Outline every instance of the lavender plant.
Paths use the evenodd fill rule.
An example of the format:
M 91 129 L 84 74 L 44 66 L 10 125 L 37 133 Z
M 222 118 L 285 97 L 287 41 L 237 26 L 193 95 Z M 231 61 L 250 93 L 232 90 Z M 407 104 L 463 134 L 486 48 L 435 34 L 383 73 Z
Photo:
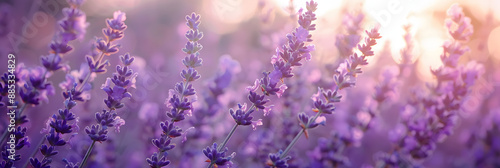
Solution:
M 193 104 L 196 100 L 196 93 L 191 82 L 195 81 L 201 77 L 195 68 L 202 65 L 202 60 L 199 56 L 199 52 L 203 47 L 199 42 L 203 37 L 203 33 L 199 30 L 200 20 L 201 16 L 195 13 L 186 16 L 186 25 L 190 28 L 185 35 L 188 41 L 182 50 L 188 55 L 182 60 L 187 69 L 181 71 L 180 75 L 184 81 L 176 83 L 175 90 L 169 90 L 169 98 L 167 98 L 166 104 L 169 109 L 167 116 L 172 119 L 160 123 L 163 132 L 160 138 L 152 140 L 153 145 L 158 148 L 158 152 L 155 152 L 151 157 L 146 159 L 146 160 L 151 167 L 164 167 L 171 163 L 166 158 L 167 152 L 175 147 L 171 140 L 182 135 L 182 129 L 174 124 L 185 119 L 185 115 L 192 116 Z
M 365 17 L 363 13 L 356 14 L 350 13 L 346 13 L 342 19 L 342 25 L 345 26 L 345 27 L 347 34 L 340 34 L 336 36 L 335 46 L 336 46 L 339 51 L 340 58 L 345 59 L 352 55 L 353 51 L 356 47 L 356 45 L 360 42 L 361 38 L 360 34 L 362 33 L 362 23 Z
M 211 120 L 213 120 L 218 112 L 222 109 L 223 105 L 219 100 L 223 95 L 230 85 L 233 79 L 241 70 L 239 62 L 233 59 L 229 55 L 225 55 L 219 58 L 219 68 L 216 75 L 211 79 L 207 85 L 208 91 L 202 93 L 203 99 L 205 103 L 205 106 L 195 109 L 196 113 L 194 113 L 192 118 L 188 121 L 192 127 L 194 132 L 186 138 L 189 138 L 191 143 L 183 143 L 183 145 L 197 152 L 199 151 L 198 145 L 193 145 L 200 143 L 196 141 L 204 141 L 207 136 L 211 136 L 203 128 L 208 126 Z M 183 158 L 188 158 L 192 156 L 192 152 L 189 151 L 183 154 Z
M 287 34 L 287 43 L 282 46 L 282 49 L 277 48 L 276 53 L 271 59 L 274 69 L 272 72 L 264 72 L 262 78 L 255 81 L 254 86 L 248 87 L 247 90 L 249 91 L 248 98 L 252 105 L 247 109 L 246 104 L 238 104 L 238 110 L 230 109 L 230 113 L 236 124 L 232 128 L 227 136 L 221 144 L 213 143 L 213 145 L 204 149 L 203 152 L 208 159 L 207 162 L 210 162 L 209 168 L 215 165 L 220 166 L 230 164 L 230 160 L 234 157 L 235 152 L 230 156 L 225 156 L 228 150 L 225 146 L 239 125 L 246 126 L 251 125 L 255 128 L 256 125 L 261 124 L 261 120 L 252 121 L 253 117 L 251 115 L 254 111 L 259 109 L 263 110 L 265 116 L 270 110 L 271 105 L 265 106 L 269 101 L 265 96 L 276 95 L 280 98 L 287 87 L 284 83 L 278 87 L 278 83 L 286 78 L 290 78 L 293 77 L 292 68 L 295 66 L 301 66 L 300 60 L 310 60 L 311 56 L 310 52 L 314 50 L 314 45 L 305 45 L 306 42 L 312 42 L 312 35 L 308 32 L 315 30 L 316 25 L 311 22 L 317 19 L 314 13 L 317 8 L 317 3 L 311 0 L 310 2 L 307 2 L 306 12 L 302 13 L 302 10 L 299 10 L 299 18 L 298 22 L 300 26 L 291 34 Z M 255 92 L 260 88 L 264 94 L 261 95 Z
M 87 26 L 85 13 L 79 10 L 79 6 L 85 1 L 82 0 L 67 0 L 71 7 L 63 9 L 64 18 L 58 22 L 61 29 L 54 37 L 50 45 L 49 55 L 45 56 L 41 56 L 41 63 L 43 67 L 38 66 L 34 68 L 28 68 L 21 64 L 17 67 L 16 71 L 13 75 L 15 79 L 13 79 L 17 85 L 21 87 L 19 91 L 20 96 L 23 103 L 17 113 L 14 109 L 15 121 L 15 125 L 20 125 L 29 121 L 22 114 L 28 105 L 35 106 L 39 105 L 41 100 L 42 101 L 48 102 L 48 95 L 53 95 L 55 91 L 51 82 L 47 81 L 47 78 L 51 76 L 52 73 L 62 69 L 69 69 L 61 63 L 62 56 L 74 49 L 67 43 L 73 40 L 83 37 Z M 25 144 L 29 145 L 28 137 L 24 137 L 26 133 L 26 127 L 17 126 L 17 129 L 11 134 L 16 136 L 15 137 L 16 150 L 20 150 Z M 3 166 L 8 167 L 14 166 L 12 161 L 16 161 L 20 160 L 20 155 L 16 155 L 14 159 L 4 160 Z M 8 80 L 13 78 L 5 73 L 4 76 L 2 90 L 7 91 Z M 5 129 L 0 140 L 2 145 L 9 131 Z M 6 154 L 4 158 L 8 157 L 9 153 L 15 153 L 7 150 L 7 145 L 2 152 Z M 17 101 L 16 106 L 20 104 Z M 14 143 L 9 141 L 11 145 Z
M 116 68 L 116 72 L 114 73 L 112 78 L 107 78 L 106 82 L 100 87 L 107 93 L 107 98 L 104 99 L 104 104 L 106 105 L 107 109 L 102 110 L 102 112 L 96 112 L 95 116 L 97 124 L 85 128 L 85 131 L 92 141 L 92 143 L 88 149 L 80 165 L 80 168 L 84 166 L 96 142 L 102 142 L 107 140 L 108 127 L 114 127 L 118 133 L 120 126 L 124 125 L 125 121 L 118 116 L 116 110 L 124 107 L 124 103 L 120 102 L 125 98 L 129 98 L 133 95 L 127 89 L 135 87 L 136 78 L 137 74 L 129 67 L 135 59 L 127 53 L 120 57 L 120 60 L 123 66 L 117 65 Z M 127 27 L 124 22 L 126 19 L 126 14 L 120 11 L 114 13 L 113 19 L 107 19 L 107 28 L 103 29 L 103 33 L 106 39 L 96 39 L 96 48 L 102 53 L 96 61 L 91 55 L 86 57 L 90 72 L 97 73 L 102 73 L 106 72 L 106 67 L 109 63 L 108 60 L 102 61 L 104 55 L 110 55 L 118 52 L 119 45 L 113 45 L 112 42 L 116 40 L 122 39 L 124 35 L 124 31 Z M 83 91 L 85 83 L 90 79 L 91 73 L 87 73 L 85 78 L 79 88 L 78 87 L 79 92 Z M 68 163 L 70 166 L 72 163 Z
M 435 85 L 427 84 L 430 91 L 429 96 L 416 93 L 412 99 L 402 112 L 402 120 L 405 130 L 394 134 L 396 141 L 396 148 L 393 154 L 381 154 L 378 162 L 377 167 L 383 166 L 419 166 L 415 160 L 421 160 L 429 157 L 436 148 L 437 144 L 452 134 L 460 113 L 463 109 L 464 100 L 466 100 L 471 88 L 482 72 L 482 66 L 474 62 L 470 62 L 465 66 L 458 66 L 458 58 L 470 49 L 462 44 L 469 39 L 473 31 L 473 27 L 470 23 L 470 18 L 464 16 L 463 9 L 454 3 L 447 11 L 448 18 L 445 23 L 452 40 L 444 42 L 443 49 L 443 53 L 440 58 L 444 65 L 431 71 L 437 80 Z
M 85 131 L 92 141 L 91 145 L 88 149 L 80 165 L 80 168 L 84 166 L 96 142 L 102 142 L 108 140 L 107 132 L 109 127 L 114 127 L 116 132 L 120 132 L 120 127 L 124 125 L 125 121 L 119 116 L 116 110 L 124 107 L 124 103 L 121 101 L 126 98 L 131 98 L 132 96 L 128 89 L 135 88 L 135 85 L 137 73 L 134 73 L 130 66 L 133 62 L 135 58 L 126 53 L 125 55 L 119 57 L 122 64 L 122 66 L 118 65 L 116 67 L 116 72 L 114 73 L 112 78 L 107 78 L 106 82 L 100 87 L 107 93 L 107 97 L 104 102 L 108 109 L 105 109 L 100 112 L 96 112 L 95 117 L 97 124 L 95 124 L 90 127 L 86 126 Z
M 145 3 L 141 1 L 104 1 L 99 3 L 77 0 L 0 1 L 0 60 L 15 60 L 14 65 L 0 67 L 15 74 L 3 73 L 0 82 L 0 126 L 4 131 L 0 132 L 0 167 L 220 167 L 496 167 L 498 163 L 498 86 L 498 26 L 499 20 L 493 12 L 480 12 L 494 9 L 495 4 L 453 6 L 447 11 L 441 7 L 451 3 L 443 1 L 433 1 L 423 6 L 405 2 L 396 5 L 406 10 L 394 16 L 391 2 L 379 1 L 375 2 L 327 1 L 319 6 L 313 1 L 303 4 L 304 10 L 294 11 L 301 6 L 295 1 L 209 1 L 201 3 L 160 1 Z M 183 48 L 183 65 L 179 79 L 170 70 L 180 64 L 171 60 L 178 55 L 177 48 Z M 380 32 L 387 32 L 381 42 L 377 32 L 369 30 L 365 40 L 363 26 L 375 22 L 381 23 Z M 394 30 L 402 28 L 405 45 L 398 56 L 392 56 L 393 46 L 401 38 Z M 194 10 L 203 14 L 205 31 L 200 32 L 200 15 L 189 13 L 186 26 L 178 12 Z M 121 12 L 101 23 L 105 16 L 99 14 L 118 9 L 127 10 L 128 18 Z M 113 62 L 121 62 L 117 69 L 109 73 L 108 80 L 99 78 Z M 203 83 L 198 83 L 201 71 L 216 74 Z M 429 69 L 433 55 L 443 64 Z M 87 43 L 86 34 L 104 33 Z M 439 39 L 449 35 L 440 54 Z M 145 57 L 133 57 L 117 50 L 126 50 Z M 206 42 L 203 46 L 203 67 L 200 56 L 201 38 Z M 7 105 L 19 106 L 15 115 Z M 12 84 L 17 87 L 12 105 Z M 189 40 L 180 47 L 177 38 Z M 268 53 L 272 51 L 271 64 L 266 62 Z M 319 38 L 311 45 L 313 32 Z M 371 11 L 376 6 L 390 8 Z M 95 91 L 102 83 L 103 92 Z M 165 90 L 165 85 L 174 86 L 171 90 Z M 107 57 L 117 53 L 121 58 Z M 278 37 L 290 31 L 284 39 Z M 447 31 L 439 31 L 444 24 Z M 120 129 L 120 134 L 109 133 Z M 221 112 L 227 108 L 230 115 Z M 164 109 L 167 116 L 159 115 Z M 51 96 L 60 92 L 63 96 Z M 140 77 L 135 81 L 136 71 Z M 128 38 L 123 38 L 126 29 Z
M 272 167 L 281 168 L 288 168 L 287 160 L 292 159 L 288 154 L 289 152 L 298 140 L 303 134 L 308 138 L 308 130 L 325 124 L 326 120 L 322 114 L 332 114 L 335 109 L 334 103 L 339 102 L 342 97 L 338 92 L 346 88 L 353 87 L 355 84 L 355 79 L 359 73 L 362 73 L 361 68 L 357 67 L 359 66 L 368 64 L 366 57 L 375 55 L 371 48 L 378 43 L 376 43 L 376 39 L 382 38 L 378 32 L 378 28 L 374 28 L 371 30 L 366 32 L 368 36 L 365 39 L 365 44 L 358 44 L 358 48 L 362 55 L 358 56 L 356 52 L 352 55 L 341 64 L 337 70 L 338 75 L 334 75 L 335 84 L 333 86 L 333 90 L 328 89 L 326 91 L 322 88 L 318 88 L 318 93 L 312 96 L 313 103 L 313 107 L 312 111 L 316 113 L 314 117 L 311 117 L 304 113 L 299 113 L 298 118 L 302 129 L 295 137 L 285 150 L 269 154 L 270 162 L 267 164 Z
M 472 135 L 468 141 L 468 146 L 470 146 L 471 154 L 466 157 L 473 157 L 472 163 L 473 162 L 472 166 L 478 167 L 482 167 L 499 166 L 500 164 L 497 158 L 499 153 L 500 149 L 497 143 L 499 141 L 500 129 L 500 123 L 499 118 L 500 120 L 499 114 L 497 110 L 491 110 L 484 122 L 480 124 L 475 128 L 470 131 L 474 131 Z
M 18 85 L 25 88 L 20 90 L 20 96 L 24 103 L 18 113 L 18 115 L 21 115 L 27 105 L 38 105 L 41 100 L 48 101 L 47 95 L 54 95 L 54 89 L 51 83 L 45 80 L 53 73 L 61 69 L 66 70 L 69 68 L 61 63 L 63 55 L 73 50 L 73 48 L 67 44 L 69 42 L 78 39 L 82 39 L 86 32 L 87 25 L 85 13 L 79 9 L 79 5 L 83 4 L 84 0 L 68 0 L 69 8 L 64 8 L 63 10 L 64 18 L 58 22 L 60 27 L 60 31 L 56 33 L 53 41 L 51 42 L 49 54 L 45 56 L 41 56 L 41 63 L 44 67 L 37 67 L 33 69 L 25 68 L 23 64 L 19 65 L 17 70 L 20 81 Z

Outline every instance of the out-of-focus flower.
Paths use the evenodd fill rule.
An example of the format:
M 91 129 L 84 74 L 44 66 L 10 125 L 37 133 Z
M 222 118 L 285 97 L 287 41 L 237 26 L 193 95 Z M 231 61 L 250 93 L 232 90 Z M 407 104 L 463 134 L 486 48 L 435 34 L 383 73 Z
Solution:
M 201 16 L 195 13 L 186 16 L 186 25 L 190 28 L 185 35 L 188 41 L 182 51 L 188 55 L 183 59 L 183 63 L 186 67 L 186 69 L 182 70 L 180 75 L 184 81 L 176 83 L 174 89 L 169 90 L 169 96 L 165 102 L 168 109 L 167 116 L 172 120 L 163 122 L 160 124 L 164 130 L 160 138 L 152 140 L 154 145 L 158 148 L 158 152 L 153 154 L 151 157 L 146 159 L 150 166 L 155 166 L 164 167 L 157 163 L 161 162 L 166 163 L 162 165 L 166 166 L 169 161 L 161 161 L 166 159 L 167 152 L 176 146 L 169 146 L 165 147 L 165 143 L 158 143 L 161 142 L 170 142 L 172 138 L 180 136 L 182 131 L 180 128 L 173 125 L 176 122 L 182 121 L 185 119 L 185 115 L 192 116 L 193 104 L 197 98 L 195 90 L 191 82 L 195 81 L 201 77 L 201 76 L 195 68 L 202 65 L 202 60 L 199 56 L 199 52 L 203 47 L 199 42 L 203 36 L 203 33 L 198 29 L 201 22 L 200 20 Z M 160 158 L 160 161 L 154 161 L 153 159 L 157 159 Z M 168 127 L 164 126 L 168 125 Z

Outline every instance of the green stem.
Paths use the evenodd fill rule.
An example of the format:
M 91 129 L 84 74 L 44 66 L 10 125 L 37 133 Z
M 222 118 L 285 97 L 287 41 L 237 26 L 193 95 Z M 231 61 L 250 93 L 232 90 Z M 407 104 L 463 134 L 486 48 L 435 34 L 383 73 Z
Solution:
M 90 155 L 91 152 L 94 146 L 96 141 L 93 141 L 91 145 L 88 149 L 84 158 L 81 163 L 79 167 L 82 168 L 83 168 Z
M 236 129 L 238 126 L 238 124 L 235 124 L 232 128 L 231 130 L 224 140 L 221 144 L 219 147 L 218 145 L 217 152 L 219 152 L 224 149 L 225 146 L 234 133 Z M 211 162 L 209 166 L 208 167 L 208 168 L 212 168 L 212 167 L 214 164 L 214 162 Z
M 230 132 L 227 137 L 226 137 L 222 143 L 218 148 L 217 151 L 220 152 L 225 146 L 234 133 L 236 129 L 238 126 L 238 124 L 235 124 L 232 128 Z
M 295 144 L 304 132 L 304 131 L 309 128 L 306 127 L 303 129 L 298 133 L 287 147 L 284 152 L 280 155 L 280 159 L 282 159 L 289 153 L 291 149 Z M 317 112 L 315 116 L 314 116 L 312 120 L 309 120 L 306 126 L 310 125 L 311 123 L 309 122 L 315 122 L 316 119 L 321 115 L 321 111 Z

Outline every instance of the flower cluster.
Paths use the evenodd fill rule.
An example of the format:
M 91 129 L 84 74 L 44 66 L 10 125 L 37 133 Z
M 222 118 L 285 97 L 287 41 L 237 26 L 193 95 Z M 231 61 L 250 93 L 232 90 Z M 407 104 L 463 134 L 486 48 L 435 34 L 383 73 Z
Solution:
M 205 92 L 201 95 L 203 95 L 203 99 L 206 104 L 207 105 L 199 109 L 196 109 L 197 113 L 193 114 L 193 119 L 189 122 L 195 127 L 200 127 L 207 123 L 203 120 L 213 116 L 221 109 L 221 105 L 219 101 L 219 97 L 224 94 L 224 90 L 230 86 L 231 81 L 233 77 L 241 71 L 241 68 L 239 62 L 233 59 L 229 55 L 225 55 L 219 58 L 219 69 L 217 73 L 213 78 L 208 85 L 209 92 Z M 193 135 L 198 136 L 202 134 L 201 130 L 196 129 L 197 133 Z
M 165 103 L 169 109 L 167 116 L 172 120 L 159 123 L 163 131 L 163 132 L 160 138 L 152 140 L 153 145 L 158 148 L 158 152 L 155 152 L 151 157 L 146 159 L 146 160 L 151 167 L 163 167 L 168 165 L 170 161 L 166 159 L 167 152 L 175 147 L 175 145 L 171 143 L 172 139 L 181 136 L 183 130 L 179 127 L 174 125 L 174 123 L 184 120 L 186 115 L 192 116 L 193 104 L 196 100 L 196 93 L 191 82 L 195 81 L 201 77 L 195 68 L 202 65 L 202 60 L 199 56 L 199 52 L 203 47 L 199 42 L 203 37 L 203 33 L 199 30 L 200 20 L 201 16 L 195 13 L 190 14 L 186 16 L 186 25 L 191 29 L 186 32 L 185 36 L 188 40 L 188 41 L 182 51 L 188 54 L 183 60 L 183 64 L 188 68 L 181 71 L 180 75 L 183 79 L 183 82 L 176 83 L 174 90 L 169 90 L 169 96 Z
M 316 18 L 315 12 L 317 8 L 317 3 L 311 0 L 312 1 L 306 3 L 306 13 L 299 9 L 299 17 L 298 21 L 299 25 L 292 34 L 287 34 L 287 42 L 280 48 L 276 48 L 276 54 L 271 57 L 271 62 L 274 69 L 270 72 L 264 72 L 262 78 L 255 80 L 254 85 L 246 88 L 249 91 L 248 98 L 252 105 L 247 109 L 245 104 L 238 104 L 238 110 L 230 109 L 230 113 L 235 122 L 234 126 L 219 148 L 219 152 L 223 149 L 234 132 L 239 125 L 251 125 L 255 128 L 256 125 L 262 125 L 261 119 L 252 122 L 253 117 L 251 115 L 254 111 L 260 109 L 264 111 L 264 115 L 267 115 L 270 111 L 272 106 L 265 106 L 269 101 L 266 96 L 274 95 L 281 97 L 287 88 L 287 86 L 283 83 L 283 79 L 293 77 L 292 69 L 293 67 L 302 65 L 301 60 L 311 60 L 311 53 L 314 49 L 314 45 L 306 45 L 307 42 L 312 42 L 310 31 L 316 30 L 316 25 L 312 23 Z M 209 158 L 210 163 L 209 167 L 216 165 L 222 165 L 215 162 L 220 158 L 211 158 L 207 155 Z M 257 93 L 257 90 L 261 90 L 262 94 Z M 209 149 L 211 147 L 207 147 L 205 150 Z M 222 154 L 218 157 L 224 157 Z M 280 81 L 282 84 L 278 85 Z
M 106 19 L 107 28 L 102 29 L 105 39 L 100 38 L 96 38 L 95 45 L 96 49 L 101 53 L 96 59 L 92 56 L 88 55 L 86 57 L 87 64 L 89 68 L 90 72 L 97 73 L 104 73 L 107 71 L 105 66 L 109 66 L 109 60 L 103 60 L 104 55 L 109 56 L 118 52 L 120 45 L 114 44 L 111 42 L 122 39 L 124 36 L 124 30 L 128 27 L 124 22 L 126 19 L 126 14 L 120 11 L 116 11 L 113 15 L 113 19 Z M 86 77 L 82 83 L 86 83 L 89 79 L 91 73 L 87 73 Z M 84 85 L 80 85 L 80 90 L 84 89 Z
M 41 160 L 35 157 L 30 158 L 30 163 L 34 168 L 48 167 L 52 162 L 51 157 L 58 154 L 58 151 L 54 148 L 58 146 L 63 146 L 68 143 L 69 139 L 79 130 L 78 123 L 78 117 L 74 114 L 70 110 L 77 105 L 76 101 L 82 101 L 81 92 L 76 91 L 76 82 L 72 89 L 68 91 L 63 93 L 64 97 L 66 98 L 64 102 L 65 109 L 59 109 L 57 113 L 53 115 L 47 122 L 47 127 L 41 131 L 46 134 L 45 139 L 49 144 L 42 144 L 39 149 L 43 157 Z M 64 136 L 69 135 L 71 136 Z
M 316 127 L 320 125 L 324 125 L 326 121 L 326 118 L 320 114 L 332 114 L 335 109 L 334 103 L 339 102 L 342 97 L 338 92 L 343 89 L 351 87 L 355 85 L 355 79 L 358 73 L 362 73 L 360 65 L 367 65 L 368 63 L 366 57 L 374 55 L 372 48 L 376 44 L 376 39 L 382 38 L 378 32 L 378 28 L 374 28 L 369 31 L 366 31 L 368 37 L 365 38 L 365 44 L 358 44 L 358 50 L 363 54 L 359 56 L 355 53 L 352 55 L 341 64 L 337 70 L 337 74 L 334 75 L 333 91 L 329 89 L 325 91 L 322 87 L 318 89 L 318 93 L 312 96 L 313 103 L 313 107 L 312 111 L 317 113 L 313 118 L 304 113 L 300 113 L 298 117 L 302 129 L 296 136 L 280 156 L 280 159 L 276 160 L 272 160 L 273 153 L 269 155 L 274 166 L 278 162 L 284 161 L 288 153 L 303 133 L 308 139 L 308 130 Z
M 80 166 L 85 165 L 86 160 L 91 152 L 95 142 L 102 142 L 108 140 L 107 132 L 109 127 L 114 127 L 116 132 L 120 132 L 120 127 L 124 125 L 125 121 L 119 116 L 116 110 L 124 107 L 124 103 L 121 102 L 125 98 L 131 98 L 132 96 L 128 89 L 135 88 L 135 84 L 137 75 L 130 66 L 133 62 L 135 58 L 128 53 L 127 53 L 119 57 L 122 65 L 116 65 L 116 72 L 114 73 L 112 78 L 107 78 L 106 82 L 100 88 L 107 93 L 107 97 L 104 102 L 108 109 L 103 109 L 102 112 L 96 112 L 95 117 L 97 124 L 95 124 L 90 127 L 86 126 L 85 131 L 92 141 L 92 146 L 88 150 Z
M 474 160 L 474 167 L 487 167 L 490 165 L 499 165 L 500 163 L 497 158 L 500 151 L 500 146 L 498 143 L 500 139 L 500 116 L 498 110 L 492 110 L 487 116 L 488 120 L 486 122 L 478 124 L 477 128 L 473 129 L 472 135 L 468 141 L 468 144 L 473 152 L 471 154 Z
M 44 67 L 49 71 L 56 71 L 64 67 L 60 65 L 63 55 L 74 49 L 68 45 L 68 42 L 78 39 L 82 39 L 85 35 L 88 24 L 86 21 L 86 14 L 78 8 L 83 4 L 84 0 L 66 0 L 70 6 L 69 8 L 64 8 L 62 11 L 65 17 L 58 22 L 61 29 L 56 35 L 58 37 L 50 45 L 51 50 L 48 56 L 41 56 L 41 62 Z
M 24 127 L 19 126 L 9 135 L 9 139 L 6 141 L 6 145 L 2 147 L 1 151 L 1 155 L 4 161 L 0 162 L 0 167 L 14 167 L 14 161 L 18 161 L 22 158 L 20 154 L 16 154 L 16 151 L 21 149 L 26 146 L 30 147 L 30 142 L 28 137 L 26 134 L 27 129 Z
M 116 72 L 114 73 L 112 78 L 107 78 L 106 82 L 100 88 L 107 93 L 107 97 L 104 102 L 108 109 L 101 112 L 97 112 L 95 115 L 96 120 L 98 124 L 91 127 L 86 127 L 85 131 L 93 141 L 103 142 L 107 140 L 107 129 L 110 127 L 115 127 L 115 131 L 119 132 L 119 127 L 125 124 L 125 121 L 118 116 L 116 110 L 124 107 L 124 103 L 121 102 L 125 98 L 131 98 L 132 95 L 128 91 L 129 88 L 135 88 L 135 79 L 138 73 L 134 73 L 130 66 L 134 59 L 131 55 L 127 53 L 119 58 L 124 66 L 116 65 Z
M 374 88 L 374 93 L 371 99 L 365 102 L 364 107 L 360 111 L 356 113 L 356 119 L 355 128 L 363 131 L 364 132 L 373 127 L 376 117 L 378 117 L 382 111 L 381 109 L 384 102 L 388 102 L 394 95 L 396 88 L 399 83 L 398 82 L 399 69 L 395 66 L 388 66 L 383 69 L 381 75 L 380 73 L 379 82 Z
M 47 78 L 50 77 L 53 72 L 60 70 L 66 70 L 70 68 L 66 65 L 62 65 L 61 63 L 63 55 L 73 50 L 73 48 L 67 43 L 78 38 L 82 39 L 85 34 L 85 30 L 87 26 L 85 13 L 83 13 L 78 7 L 85 1 L 81 0 L 76 1 L 72 0 L 67 0 L 71 7 L 62 9 L 65 16 L 59 23 L 61 30 L 57 32 L 53 40 L 49 46 L 49 54 L 41 57 L 41 62 L 42 66 L 31 68 L 26 67 L 23 63 L 17 66 L 14 74 L 16 83 L 19 88 L 19 94 L 24 104 L 22 105 L 20 110 L 15 114 L 16 125 L 20 125 L 29 121 L 22 114 L 28 105 L 35 106 L 40 104 L 40 101 L 44 101 L 48 103 L 48 95 L 54 95 L 55 90 L 51 82 L 47 81 Z M 7 87 L 6 86 L 8 77 L 6 73 L 3 78 L 5 86 L 2 86 L 2 91 L 6 91 Z M 24 136 L 24 133 L 19 133 L 20 129 L 26 131 L 26 128 L 19 126 L 16 134 Z M 2 143 L 6 136 L 1 137 Z M 7 133 L 7 129 L 5 129 L 4 136 Z M 1 95 L 6 97 L 6 92 Z M 21 136 L 17 136 L 18 138 L 22 138 Z M 23 148 L 21 144 L 19 148 Z
M 7 97 L 9 93 L 9 89 L 8 85 L 9 83 L 9 79 L 15 82 L 17 82 L 20 80 L 14 76 L 9 77 L 9 73 L 7 72 L 0 77 L 1 81 L 0 82 L 0 108 L 2 108 L 6 106 L 6 104 L 2 101 L 3 97 Z
M 350 143 L 349 138 L 339 134 L 340 133 L 335 132 L 331 137 L 327 138 L 322 137 L 318 139 L 318 144 L 311 153 L 310 156 L 313 161 L 311 164 L 312 167 L 325 167 L 351 166 L 350 159 L 342 154 L 343 150 L 348 147 Z
M 48 95 L 54 95 L 55 91 L 52 83 L 46 80 L 48 76 L 49 78 L 48 70 L 43 67 L 27 68 L 22 64 L 17 67 L 17 77 L 19 80 L 18 85 L 22 86 L 19 92 L 22 101 L 27 105 L 39 105 L 41 100 L 42 101 L 48 102 Z M 18 112 L 22 114 L 22 111 Z
M 437 69 L 431 70 L 438 82 L 434 85 L 428 84 L 431 93 L 427 96 L 420 94 L 420 91 L 415 91 L 412 99 L 402 112 L 402 117 L 403 131 L 395 131 L 393 134 L 395 142 L 402 155 L 410 157 L 409 164 L 419 164 L 413 161 L 428 158 L 436 148 L 438 143 L 443 141 L 447 136 L 451 135 L 458 119 L 458 114 L 463 111 L 464 103 L 468 96 L 470 89 L 483 71 L 483 66 L 474 62 L 470 62 L 464 66 L 458 65 L 458 59 L 469 49 L 461 43 L 468 40 L 473 31 L 473 27 L 470 23 L 470 18 L 464 16 L 461 8 L 456 4 L 451 6 L 447 13 L 450 18 L 446 20 L 446 25 L 453 40 L 445 42 L 443 46 L 443 53 L 440 57 L 443 65 Z M 454 31 L 454 27 L 459 28 Z
M 0 56 L 10 66 L 3 66 L 5 73 L 0 75 L 0 140 L 0 167 L 33 167 L 37 168 L 60 167 L 74 168 L 95 167 L 267 167 L 271 168 L 312 167 L 411 167 L 499 167 L 500 117 L 499 93 L 500 73 L 497 47 L 498 20 L 493 13 L 477 13 L 478 6 L 452 5 L 442 9 L 446 2 L 437 1 L 424 9 L 441 15 L 402 12 L 399 19 L 405 20 L 405 24 L 384 24 L 385 10 L 377 13 L 381 18 L 367 17 L 368 9 L 381 2 L 348 2 L 332 7 L 312 0 L 299 4 L 295 1 L 270 5 L 264 0 L 235 3 L 214 3 L 201 25 L 201 16 L 190 12 L 180 18 L 177 12 L 208 6 L 204 4 L 179 1 L 177 6 L 159 2 L 166 10 L 150 11 L 159 7 L 158 3 L 138 3 L 136 8 L 126 8 L 128 14 L 118 11 L 108 18 L 95 12 L 109 8 L 113 3 L 89 4 L 84 0 L 44 1 L 40 3 L 8 0 L 0 2 L 0 37 Z M 145 57 L 135 57 L 121 50 L 126 50 Z M 365 30 L 366 25 L 374 23 L 375 28 Z M 475 19 L 465 14 L 475 12 Z M 90 33 L 98 37 L 88 39 Z M 180 54 L 179 61 L 171 61 Z M 439 42 L 443 35 L 449 37 Z M 109 74 L 101 79 L 99 74 Z
M 362 23 L 365 17 L 363 13 L 356 14 L 350 13 L 346 13 L 342 19 L 342 25 L 344 25 L 346 29 L 347 34 L 340 34 L 336 36 L 335 46 L 336 46 L 339 51 L 340 56 L 344 59 L 353 54 L 353 50 L 360 41 L 361 40 L 361 36 L 360 35 L 363 29 L 362 28 Z
M 415 56 L 415 51 L 414 40 L 411 33 L 412 29 L 411 25 L 405 25 L 404 27 L 405 33 L 403 37 L 405 42 L 405 48 L 401 49 L 401 58 L 399 66 L 400 66 L 400 75 L 405 76 L 403 77 L 408 77 L 412 70 L 413 61 Z

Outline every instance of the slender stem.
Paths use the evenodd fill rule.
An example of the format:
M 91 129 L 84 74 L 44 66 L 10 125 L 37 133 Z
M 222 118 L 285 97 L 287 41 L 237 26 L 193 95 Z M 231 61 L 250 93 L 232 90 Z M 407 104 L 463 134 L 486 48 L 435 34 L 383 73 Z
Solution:
M 228 135 L 227 135 L 222 144 L 218 147 L 217 151 L 220 152 L 222 150 L 229 140 L 234 133 L 236 129 L 238 126 L 238 124 L 235 124 Z M 253 105 L 245 112 L 247 113 L 254 109 L 255 108 L 255 104 L 251 104 Z
M 303 129 L 298 133 L 287 147 L 284 152 L 280 155 L 280 159 L 283 159 L 286 155 L 287 157 L 287 155 L 291 149 L 295 144 L 304 132 L 305 129 L 309 129 L 307 127 Z M 317 112 L 315 116 L 314 116 L 312 120 L 309 120 L 306 126 L 312 124 L 309 122 L 315 122 L 316 119 L 321 115 L 321 111 L 320 111 L 318 112 Z
M 158 148 L 159 153 L 158 151 L 158 159 L 162 159 L 160 158 L 163 157 L 163 153 L 165 152 L 163 152 L 159 149 Z M 183 90 L 186 90 L 187 88 L 188 82 L 186 81 L 184 82 L 183 83 Z M 183 93 L 181 96 L 181 100 L 183 100 L 183 99 L 188 96 L 185 96 Z M 170 123 L 175 123 L 174 119 L 172 118 L 170 121 Z M 168 138 L 172 139 L 173 138 L 168 137 Z
M 224 149 L 225 146 L 234 133 L 236 129 L 238 126 L 238 124 L 235 124 L 232 128 L 229 133 L 221 144 L 219 147 L 218 145 L 217 152 L 219 152 Z M 214 164 L 214 162 L 211 162 L 209 166 L 208 167 L 208 168 L 212 168 L 212 167 Z
M 1 139 L 0 143 L 3 144 L 3 142 L 7 136 L 8 132 L 8 129 L 6 128 L 3 133 Z
M 28 104 L 23 104 L 20 109 L 18 113 L 16 113 L 16 117 L 18 117 L 22 115 L 22 113 L 25 109 L 27 105 Z
M 94 146 L 96 141 L 93 141 L 91 145 L 88 149 L 84 158 L 81 163 L 79 167 L 82 168 L 83 168 L 90 155 L 91 152 Z
M 218 147 L 217 151 L 220 152 L 225 146 L 234 133 L 236 129 L 238 126 L 238 124 L 235 124 L 232 128 L 228 135 L 224 140 L 220 146 Z
M 295 144 L 304 132 L 304 129 L 301 129 L 299 133 L 298 133 L 287 147 L 284 152 L 280 155 L 280 159 L 284 158 L 289 152 L 291 149 Z

